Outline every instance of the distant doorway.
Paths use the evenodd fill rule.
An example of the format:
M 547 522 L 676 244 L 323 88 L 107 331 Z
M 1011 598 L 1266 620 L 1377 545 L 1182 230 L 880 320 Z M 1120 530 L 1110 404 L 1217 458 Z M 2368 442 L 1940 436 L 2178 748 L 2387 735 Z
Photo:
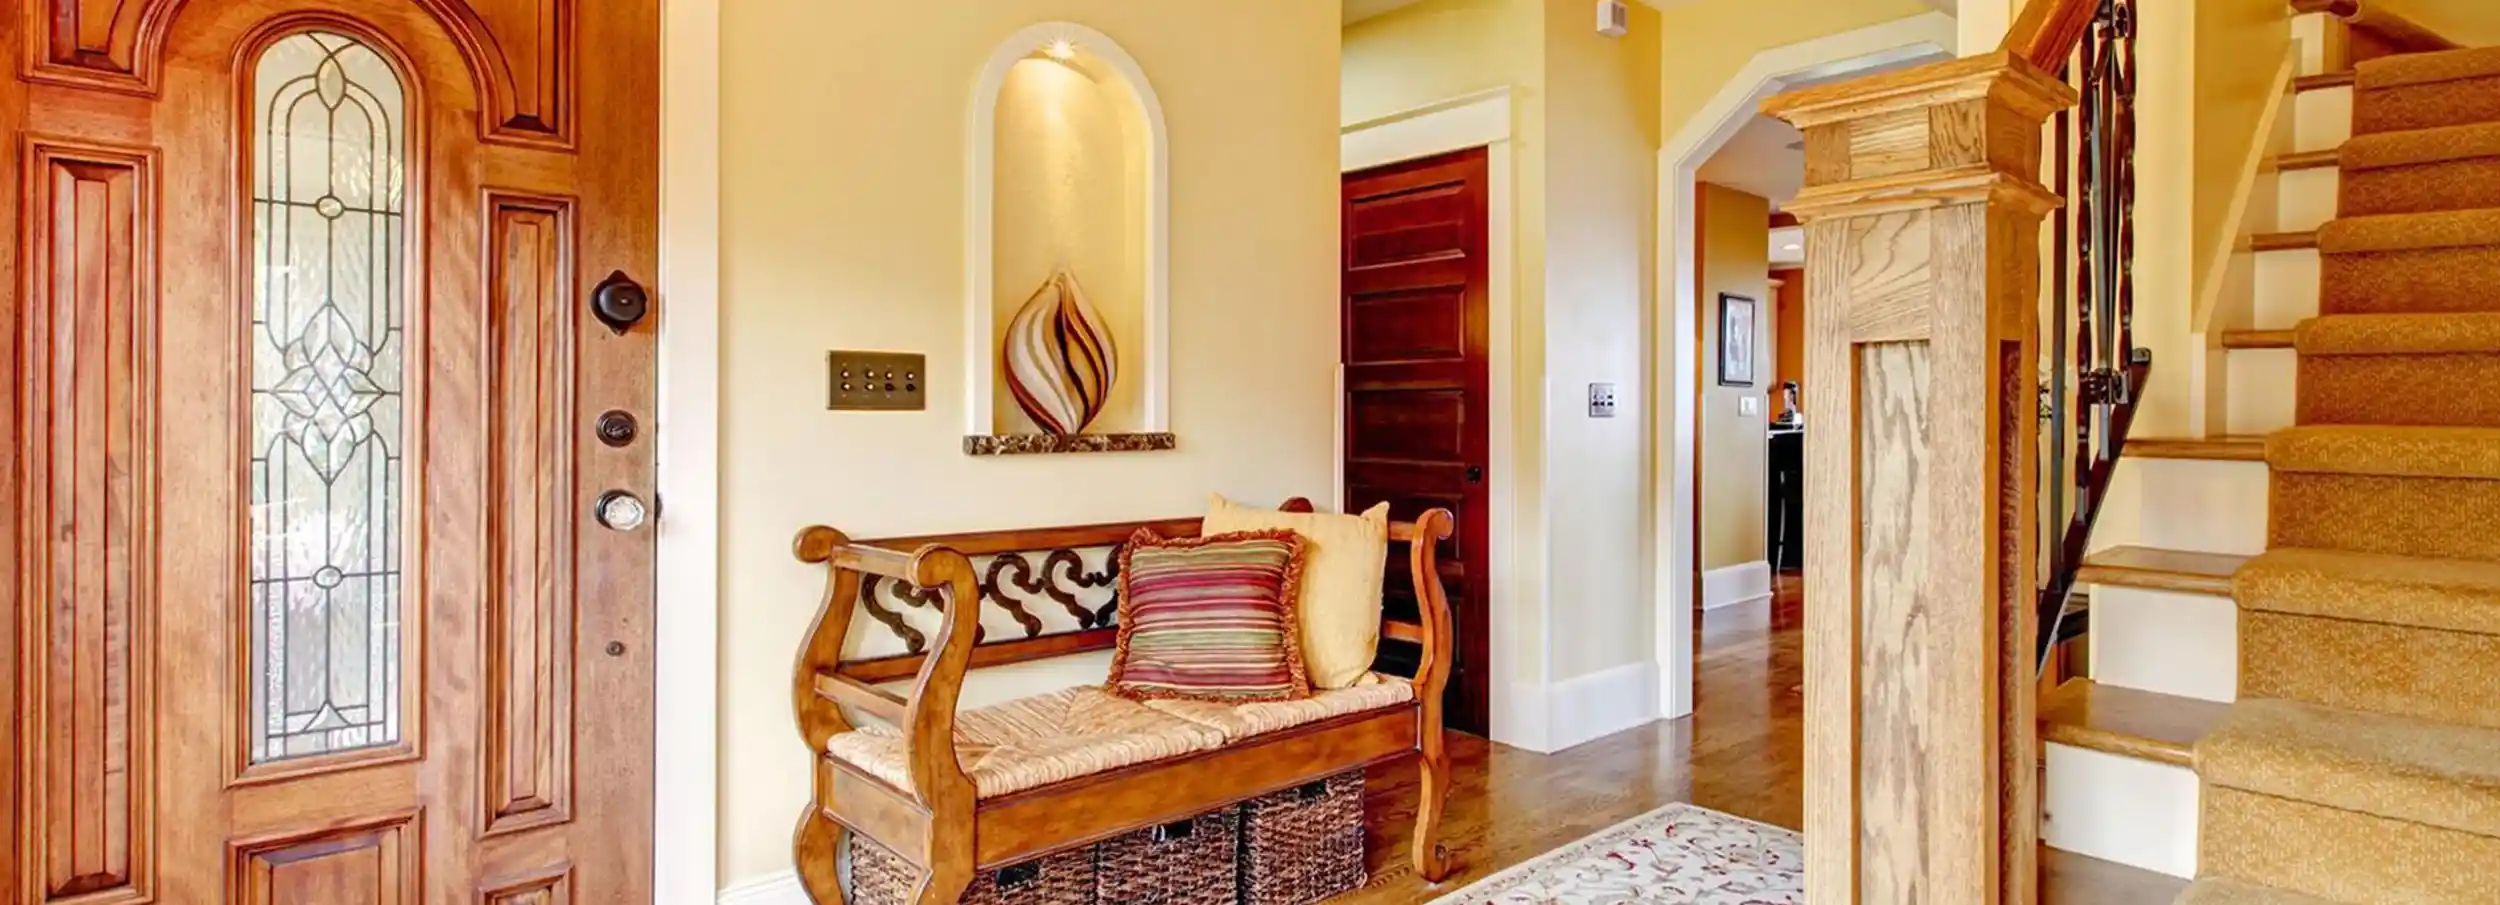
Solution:
M 1490 561 L 1490 420 L 1488 211 L 1490 196 L 1488 153 L 1478 148 L 1349 173 L 1343 177 L 1343 276 L 1341 351 L 1344 379 L 1342 463 L 1347 512 L 1389 502 L 1393 518 L 1408 519 L 1429 508 L 1446 507 L 1457 515 L 1457 530 L 1441 554 L 1445 584 L 1456 623 L 1455 662 L 1445 710 L 1448 727 L 1483 736 L 1489 732 L 1491 664 L 1485 571 Z M 1390 569 L 1385 603 L 1394 617 L 1411 618 L 1416 598 L 1403 568 Z M 1383 670 L 1411 675 L 1421 650 L 1409 644 L 1384 639 L 1379 661 Z

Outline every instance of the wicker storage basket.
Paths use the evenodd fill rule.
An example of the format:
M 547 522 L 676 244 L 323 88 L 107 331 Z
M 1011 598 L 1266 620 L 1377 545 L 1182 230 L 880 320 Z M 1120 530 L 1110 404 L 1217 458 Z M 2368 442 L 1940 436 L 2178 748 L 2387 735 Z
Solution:
M 1364 772 L 1357 770 L 1255 799 L 1243 805 L 1239 903 L 1243 905 L 1305 905 L 1361 887 L 1366 880 L 1363 818 Z
M 1237 894 L 1240 810 L 1228 808 L 1217 812 L 1125 835 L 1102 843 L 1098 849 L 1096 875 L 1097 902 L 1103 905 L 1201 905 L 1233 902 Z
M 1089 846 L 977 874 L 960 899 L 961 905 L 1095 905 L 1095 849 Z M 908 905 L 914 884 L 919 880 L 919 870 L 901 856 L 855 833 L 852 837 L 851 905 Z

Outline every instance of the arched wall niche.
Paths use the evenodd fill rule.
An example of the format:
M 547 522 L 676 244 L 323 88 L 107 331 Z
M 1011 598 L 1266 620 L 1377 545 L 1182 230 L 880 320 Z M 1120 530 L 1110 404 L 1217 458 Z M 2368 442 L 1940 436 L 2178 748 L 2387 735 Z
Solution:
M 1152 443 L 1003 445 L 988 441 L 1037 431 L 1006 389 L 1000 344 L 1016 310 L 1057 271 L 1072 272 L 1110 328 L 1119 359 L 1119 375 L 1106 409 L 1087 434 L 1125 438 L 1168 432 L 1168 135 L 1160 101 L 1138 62 L 1106 34 L 1075 23 L 1047 22 L 1022 29 L 997 46 L 981 74 L 970 114 L 966 326 L 966 452 L 1159 448 Z

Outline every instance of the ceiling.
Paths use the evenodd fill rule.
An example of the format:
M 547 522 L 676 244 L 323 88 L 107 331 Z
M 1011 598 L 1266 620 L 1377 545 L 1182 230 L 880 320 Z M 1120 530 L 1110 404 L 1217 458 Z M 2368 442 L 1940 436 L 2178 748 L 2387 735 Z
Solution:
M 1721 185 L 1768 199 L 1775 210 L 1793 198 L 1802 188 L 1805 164 L 1801 132 L 1785 122 L 1757 114 L 1697 171 L 1698 181 Z

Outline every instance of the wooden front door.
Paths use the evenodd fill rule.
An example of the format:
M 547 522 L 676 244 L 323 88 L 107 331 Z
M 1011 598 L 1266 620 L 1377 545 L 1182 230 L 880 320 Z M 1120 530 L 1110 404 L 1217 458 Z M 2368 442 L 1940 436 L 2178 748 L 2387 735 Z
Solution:
M 657 267 L 657 0 L 15 0 L 0 21 L 12 71 L 0 84 L 0 121 L 9 131 L 0 199 L 19 227 L 0 255 L 0 370 L 17 376 L 0 424 L 0 680 L 2 769 L 0 883 L 8 902 L 353 905 L 649 902 L 652 864 L 653 531 L 623 498 L 593 514 L 609 490 L 652 499 L 655 318 L 595 317 L 593 289 L 607 283 L 614 313 L 634 314 L 625 281 L 651 282 Z
M 1457 529 L 1440 556 L 1456 626 L 1456 657 L 1446 705 L 1447 726 L 1481 735 L 1489 730 L 1490 660 L 1488 606 L 1490 488 L 1486 473 L 1489 447 L 1488 155 L 1479 149 L 1348 174 L 1343 180 L 1343 286 L 1342 361 L 1345 371 L 1345 480 L 1348 512 L 1388 501 L 1396 519 L 1411 519 L 1429 508 L 1446 507 L 1456 515 Z M 1387 604 L 1393 614 L 1414 612 L 1413 589 L 1400 563 L 1391 563 Z M 1411 645 L 1383 642 L 1383 668 L 1409 674 L 1418 653 Z

